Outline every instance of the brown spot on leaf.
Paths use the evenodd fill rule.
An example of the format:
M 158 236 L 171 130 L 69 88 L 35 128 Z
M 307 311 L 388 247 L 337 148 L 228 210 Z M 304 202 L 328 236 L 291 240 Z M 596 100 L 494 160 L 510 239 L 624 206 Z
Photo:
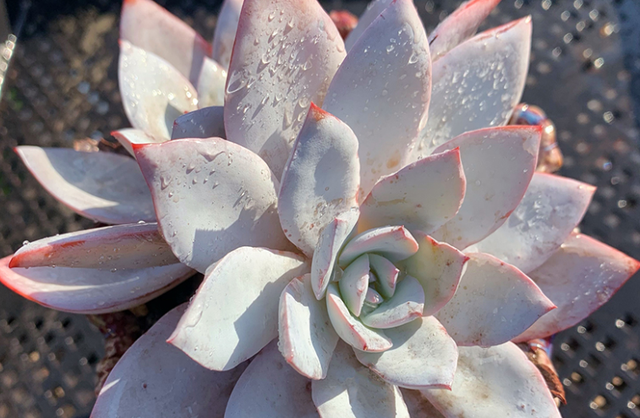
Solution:
M 392 157 L 387 160 L 386 167 L 390 169 L 395 167 L 399 165 L 400 161 L 400 155 L 398 151 L 396 151 L 392 156 Z M 396 174 L 396 179 L 399 178 Z

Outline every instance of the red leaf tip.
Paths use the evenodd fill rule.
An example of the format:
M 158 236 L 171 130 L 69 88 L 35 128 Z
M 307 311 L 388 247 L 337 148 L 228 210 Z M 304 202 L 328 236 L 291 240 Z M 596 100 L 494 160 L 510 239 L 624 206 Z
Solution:
M 330 116 L 330 114 L 322 109 L 320 108 L 312 102 L 310 105 L 310 108 L 309 113 L 313 116 L 316 121 L 319 121 L 329 116 Z
M 140 151 L 145 147 L 152 144 L 138 143 L 131 143 L 131 146 L 133 150 L 136 154 Z
M 8 264 L 9 269 L 10 268 L 13 268 L 20 267 L 20 265 L 19 260 L 16 260 L 16 255 L 12 256 Z

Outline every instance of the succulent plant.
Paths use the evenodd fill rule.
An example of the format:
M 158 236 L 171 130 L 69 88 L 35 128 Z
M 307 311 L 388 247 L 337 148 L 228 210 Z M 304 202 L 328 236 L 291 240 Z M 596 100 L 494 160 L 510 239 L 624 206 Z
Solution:
M 119 76 L 124 107 L 133 127 L 113 134 L 135 158 L 107 153 L 21 147 L 16 150 L 47 191 L 80 214 L 113 225 L 47 238 L 27 245 L 0 261 L 0 281 L 25 297 L 55 309 L 86 313 L 114 312 L 144 303 L 198 271 L 206 277 L 191 301 L 170 311 L 133 345 L 114 368 L 101 391 L 92 416 L 348 417 L 471 416 L 561 416 L 541 374 L 515 343 L 548 337 L 579 322 L 602 304 L 640 267 L 637 261 L 575 230 L 587 208 L 595 188 L 574 180 L 535 171 L 541 139 L 541 127 L 506 125 L 521 97 L 529 60 L 531 21 L 528 17 L 476 35 L 476 29 L 500 0 L 473 0 L 464 4 L 427 36 L 411 0 L 374 0 L 344 42 L 335 25 L 316 0 L 225 0 L 212 47 L 190 28 L 150 0 L 126 0 L 122 13 Z

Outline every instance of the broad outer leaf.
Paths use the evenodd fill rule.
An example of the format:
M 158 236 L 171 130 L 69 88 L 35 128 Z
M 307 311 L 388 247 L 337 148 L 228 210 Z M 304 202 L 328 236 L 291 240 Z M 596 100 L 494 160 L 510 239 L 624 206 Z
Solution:
M 293 147 L 292 153 L 282 175 L 282 179 L 278 202 L 278 212 L 283 229 L 288 239 L 310 257 L 313 253 L 322 230 L 339 215 L 358 206 L 357 198 L 359 187 L 359 176 L 360 166 L 357 152 L 358 148 L 358 140 L 348 126 L 336 118 L 317 107 L 312 103 L 303 126 Z
M 33 175 L 52 196 L 77 213 L 88 218 L 107 224 L 135 223 L 139 221 L 155 221 L 155 216 L 149 191 L 135 161 L 128 157 L 106 152 L 82 152 L 60 148 L 42 148 L 31 146 L 21 146 L 14 149 Z
M 212 59 L 205 57 L 200 75 L 197 82 L 196 87 L 198 94 L 198 106 L 201 108 L 215 106 L 223 106 L 224 102 L 225 85 L 226 83 L 227 73 L 226 69 Z
M 493 255 L 527 273 L 542 265 L 560 246 L 569 236 L 572 231 L 579 223 L 585 214 L 596 187 L 571 179 L 549 174 L 535 173 L 521 202 L 504 224 L 493 233 L 477 244 L 477 251 Z
M 11 290 L 30 300 L 52 309 L 75 313 L 94 314 L 114 312 L 128 309 L 143 304 L 174 287 L 193 274 L 193 270 L 182 264 L 175 264 L 164 266 L 135 269 L 119 269 L 105 270 L 88 268 L 54 267 L 8 268 L 12 255 L 0 260 L 0 281 Z
M 345 55 L 344 44 L 334 24 L 316 0 L 255 0 L 244 3 L 240 17 L 237 35 L 230 64 L 225 97 L 225 126 L 229 140 L 245 147 L 256 153 L 267 162 L 276 176 L 280 178 L 294 141 L 302 126 L 310 102 L 321 105 L 330 81 Z
M 450 245 L 438 242 L 425 234 L 417 231 L 414 236 L 419 245 L 418 252 L 406 260 L 397 263 L 402 270 L 419 281 L 424 291 L 425 299 L 423 315 L 433 315 L 449 302 L 458 288 L 464 265 L 469 258 Z
M 519 101 L 524 88 L 529 62 L 531 35 L 531 17 L 521 19 L 479 34 L 457 46 L 433 63 L 433 79 L 432 94 L 428 121 L 420 136 L 414 155 L 416 160 L 430 154 L 438 146 L 462 133 L 488 127 L 505 125 L 511 116 L 514 107 Z
M 197 109 L 198 100 L 196 90 L 188 80 L 167 62 L 158 56 L 135 46 L 124 40 L 120 42 L 120 52 L 118 72 L 120 91 L 125 112 L 133 127 L 159 139 L 169 139 L 172 125 L 175 119 L 185 113 Z
M 211 138 L 215 137 L 222 138 L 226 138 L 223 115 L 224 109 L 222 106 L 207 107 L 190 112 L 179 117 L 174 121 L 171 139 L 194 138 Z
M 13 268 L 18 267 L 60 267 L 93 268 L 105 270 L 127 268 L 140 268 L 161 266 L 179 263 L 158 231 L 158 227 L 156 223 L 148 224 L 131 224 L 98 228 L 58 235 L 33 242 L 23 246 L 14 255 L 9 266 Z
M 241 8 L 244 0 L 224 0 L 217 19 L 212 45 L 212 55 L 213 59 L 226 69 L 229 67 L 233 46 L 236 35 Z
M 332 418 L 337 417 L 344 418 L 377 417 L 409 418 L 409 414 L 398 387 L 384 381 L 358 362 L 351 348 L 345 344 L 339 343 L 332 359 L 327 377 L 322 380 L 312 381 L 312 398 L 322 418 Z
M 141 337 L 129 348 L 110 373 L 99 394 L 91 414 L 91 418 L 137 417 L 179 417 L 187 413 L 191 416 L 204 416 L 214 418 L 223 418 L 228 399 L 236 382 L 246 367 L 246 363 L 228 372 L 218 372 L 207 370 L 196 363 L 178 349 L 164 342 L 175 327 L 187 304 L 175 308 L 161 318 Z
M 451 391 L 439 389 L 427 389 L 421 391 L 446 418 L 458 418 L 471 415 L 475 418 L 493 418 L 498 417 L 529 418 L 533 417 L 562 418 L 542 376 L 535 366 L 517 346 L 509 342 L 502 345 L 488 348 L 472 347 L 459 347 L 459 360 Z
M 355 350 L 356 356 L 361 363 L 368 367 L 386 381 L 394 385 L 412 389 L 435 387 L 450 388 L 454 378 L 458 356 L 458 352 L 456 344 L 443 327 L 432 315 L 418 319 L 402 326 L 386 330 L 386 334 L 393 341 L 393 348 L 381 353 L 368 353 Z
M 583 234 L 572 234 L 552 256 L 541 266 L 531 272 L 530 276 L 547 296 L 558 308 L 543 316 L 526 331 L 515 339 L 515 341 L 526 341 L 537 338 L 547 337 L 575 325 L 606 302 L 640 267 L 639 262 L 613 248 Z
M 278 183 L 265 163 L 257 156 L 245 148 L 219 138 L 205 139 L 180 139 L 136 148 L 136 156 L 151 191 L 162 234 L 171 247 L 175 255 L 184 263 L 203 273 L 210 265 L 232 250 L 245 245 L 281 249 L 286 249 L 290 245 L 281 230 L 276 209 Z
M 124 0 L 120 21 L 120 33 L 121 39 L 160 57 L 178 70 L 195 85 L 198 79 L 204 58 L 211 54 L 211 46 L 188 25 L 151 0 Z
M 310 274 L 302 277 L 293 279 L 287 286 L 280 297 L 279 314 L 279 349 L 288 363 L 301 374 L 312 379 L 325 379 L 333 352 L 338 341 L 338 336 L 335 332 L 328 316 L 325 302 L 316 299 L 310 285 Z
M 541 316 L 555 308 L 554 304 L 545 296 L 534 282 L 516 268 L 489 255 L 480 253 L 472 253 L 458 288 L 453 298 L 435 315 L 459 346 L 479 345 L 484 347 L 498 345 L 510 340 L 520 334 L 535 322 Z
M 111 132 L 111 135 L 134 157 L 133 144 L 161 143 L 166 141 L 166 138 L 157 138 L 150 135 L 141 130 L 132 128 L 126 128 Z
M 230 397 L 224 418 L 318 418 L 318 414 L 311 399 L 309 379 L 301 375 L 287 364 L 278 350 L 275 341 L 262 350 L 251 362 L 238 381 Z
M 434 238 L 448 243 L 461 250 L 483 239 L 502 225 L 521 201 L 535 171 L 542 130 L 539 126 L 507 126 L 509 127 L 487 128 L 463 134 L 437 148 L 434 152 L 437 153 L 459 148 L 465 176 L 467 180 L 465 195 L 459 211 L 453 218 L 433 234 Z
M 430 46 L 431 53 L 434 61 L 459 44 L 475 34 L 480 25 L 501 0 L 471 0 L 465 2 L 460 6 L 453 13 L 443 20 L 429 36 Z
M 388 225 L 403 225 L 411 231 L 418 230 L 428 234 L 434 231 L 454 217 L 463 202 L 466 184 L 465 175 L 461 164 L 459 149 L 456 148 L 438 155 L 434 155 L 405 166 L 397 172 L 379 180 L 360 207 L 361 217 L 358 226 L 360 231 Z
M 204 280 L 169 341 L 203 366 L 213 370 L 229 370 L 253 356 L 278 335 L 278 301 L 281 293 L 292 279 L 308 272 L 309 268 L 302 257 L 292 253 L 249 247 L 243 247 L 231 252 L 208 270 Z
M 396 171 L 407 163 L 419 132 L 425 126 L 431 88 L 431 63 L 427 38 L 420 19 L 411 0 L 396 0 L 369 26 L 350 51 L 331 82 L 323 108 L 343 121 L 352 128 L 359 141 L 359 148 L 362 197 L 366 196 L 381 177 Z

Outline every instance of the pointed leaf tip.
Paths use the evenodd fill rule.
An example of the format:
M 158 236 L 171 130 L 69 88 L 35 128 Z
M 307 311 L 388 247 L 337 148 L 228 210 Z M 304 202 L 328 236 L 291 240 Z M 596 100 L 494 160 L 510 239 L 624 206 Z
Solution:
M 132 143 L 131 146 L 135 153 L 142 151 L 143 149 L 144 148 L 152 144 L 140 144 Z
M 314 117 L 316 121 L 320 121 L 328 116 L 332 116 L 330 114 L 321 108 L 316 105 L 315 103 L 311 102 L 309 112 Z
M 609 300 L 633 274 L 635 274 L 640 266 L 639 262 L 611 247 L 585 235 L 573 233 L 545 263 L 530 273 L 531 277 L 545 294 L 559 308 L 540 318 L 522 334 L 512 341 L 516 342 L 527 341 L 537 338 L 544 338 L 568 328 L 578 323 Z
M 450 15 L 439 24 L 436 28 L 429 36 L 430 48 L 434 61 L 461 43 L 475 34 L 478 28 L 500 1 L 501 0 L 472 0 L 464 3 Z

